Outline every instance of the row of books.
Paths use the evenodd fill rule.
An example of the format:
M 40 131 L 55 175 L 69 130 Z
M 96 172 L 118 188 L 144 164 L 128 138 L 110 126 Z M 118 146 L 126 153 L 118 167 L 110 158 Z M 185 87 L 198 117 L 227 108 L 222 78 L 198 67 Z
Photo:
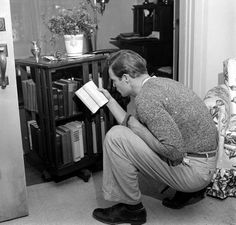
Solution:
M 73 121 L 56 127 L 56 148 L 57 162 L 61 165 L 65 165 L 73 162 L 77 162 L 81 160 L 87 153 L 86 129 L 85 126 L 84 121 Z M 31 120 L 27 122 L 28 124 L 29 141 L 30 149 L 35 151 L 42 160 L 46 157 L 45 154 L 49 154 L 48 152 L 44 152 L 42 145 L 42 136 L 40 128 L 35 120 Z M 94 121 L 91 122 L 92 130 L 92 135 L 91 140 L 93 144 L 93 153 L 96 154 L 98 153 L 97 144 L 97 140 L 96 125 Z M 101 117 L 101 131 L 102 143 L 105 137 L 105 126 L 103 117 Z
M 38 112 L 38 108 L 36 96 L 36 88 L 35 83 L 32 79 L 22 80 L 22 90 L 23 94 L 24 108 L 30 111 Z
M 73 99 L 75 95 L 75 91 L 82 86 L 82 79 L 76 78 L 72 78 L 74 79 L 60 79 L 56 81 L 54 81 L 52 85 L 53 103 L 53 107 L 55 119 L 60 118 L 66 117 L 70 116 L 75 115 L 79 112 L 79 108 L 75 101 Z
M 73 121 L 57 127 L 56 130 L 56 146 L 57 152 L 59 157 L 58 158 L 59 163 L 63 164 L 67 164 L 73 162 L 77 162 L 82 159 L 85 155 L 87 150 L 86 139 L 85 126 L 83 121 Z
M 56 127 L 56 146 L 59 164 L 65 165 L 72 162 L 77 162 L 81 160 L 87 153 L 86 129 L 85 126 L 84 121 L 73 121 Z M 98 153 L 97 144 L 97 139 L 96 126 L 94 121 L 92 121 L 92 135 L 93 149 L 93 153 L 96 154 Z M 105 127 L 103 118 L 101 118 L 101 125 L 102 141 L 104 140 L 105 134 Z
M 71 78 L 69 79 L 60 79 L 56 81 L 53 81 L 52 86 L 52 102 L 55 119 L 62 118 L 64 118 L 75 115 L 80 111 L 78 101 L 76 101 L 77 98 L 75 94 L 76 91 L 83 86 L 83 80 L 79 78 Z M 24 104 L 25 109 L 29 110 L 30 111 L 38 112 L 38 109 L 36 93 L 36 87 L 35 83 L 32 79 L 28 79 L 23 81 L 22 82 L 22 88 Z M 99 77 L 99 85 L 100 89 L 103 85 L 102 84 L 102 79 L 103 78 Z M 88 79 L 92 80 L 92 75 L 90 74 Z

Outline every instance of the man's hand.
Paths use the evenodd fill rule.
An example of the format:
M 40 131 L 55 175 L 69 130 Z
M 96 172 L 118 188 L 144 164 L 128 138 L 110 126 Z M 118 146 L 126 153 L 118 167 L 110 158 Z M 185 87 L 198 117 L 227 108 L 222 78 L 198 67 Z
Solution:
M 108 103 L 106 105 L 116 120 L 117 120 L 118 124 L 121 124 L 125 117 L 126 113 L 124 110 L 119 104 L 111 95 L 108 90 L 104 89 L 105 88 L 100 88 L 99 91 L 103 93 L 108 100 Z
M 108 90 L 101 88 L 99 88 L 99 91 L 103 93 L 108 100 L 109 101 L 112 97 L 110 93 L 109 94 Z

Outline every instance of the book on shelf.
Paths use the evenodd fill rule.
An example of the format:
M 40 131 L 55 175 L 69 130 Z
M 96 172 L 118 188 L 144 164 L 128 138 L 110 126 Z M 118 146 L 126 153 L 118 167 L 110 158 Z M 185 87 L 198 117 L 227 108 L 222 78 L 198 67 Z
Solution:
M 93 152 L 94 154 L 98 153 L 97 142 L 97 132 L 96 123 L 94 119 L 93 119 L 91 123 L 92 127 L 92 134 L 93 148 Z M 100 125 L 101 131 L 101 140 L 102 138 L 101 142 L 103 143 L 105 138 L 105 124 L 104 119 L 101 115 L 100 119 L 100 123 L 101 127 Z
M 41 159 L 45 159 L 43 158 L 45 157 L 42 145 L 41 134 L 40 127 L 39 129 L 38 125 L 36 121 L 29 124 L 30 127 L 32 140 L 32 147 L 33 151 L 35 151 Z
M 53 102 L 53 106 L 54 116 L 56 120 L 59 116 L 59 108 L 58 99 L 58 95 L 57 88 L 52 87 L 52 92 Z
M 27 122 L 28 134 L 29 146 L 30 150 L 33 150 L 32 141 L 32 137 L 30 124 L 35 123 L 37 124 L 38 123 L 34 120 L 30 120 L 28 121 Z
M 74 107 L 74 104 L 73 99 L 74 93 L 78 88 L 78 83 L 76 81 L 67 79 L 60 79 L 59 81 L 64 83 L 67 84 L 67 94 L 68 100 L 67 98 L 68 104 L 68 115 L 70 116 L 74 114 L 76 114 Z
M 60 81 L 61 80 L 58 80 L 53 82 L 53 87 L 54 87 L 62 91 L 63 105 L 64 112 L 64 116 L 67 117 L 69 115 L 68 104 L 68 84 L 65 83 Z
M 32 79 L 22 80 L 22 90 L 23 94 L 24 108 L 30 111 L 38 112 L 38 109 L 36 95 L 36 88 L 35 83 Z
M 70 130 L 70 134 L 72 150 L 73 161 L 76 162 L 80 161 L 82 156 L 81 155 L 80 143 L 79 130 L 78 128 L 69 123 L 68 123 L 64 125 L 62 125 Z
M 54 96 L 54 88 L 55 90 L 56 88 L 57 92 L 58 111 L 54 111 L 55 115 L 57 115 L 56 112 L 58 112 L 58 117 L 61 118 L 69 116 L 75 115 L 79 112 L 79 108 L 75 101 L 74 100 L 75 95 L 75 91 L 82 86 L 81 81 L 81 79 L 77 78 L 64 79 L 62 78 L 58 80 L 53 82 L 53 89 L 52 87 L 53 95 L 53 99 L 56 99 L 56 96 Z M 54 102 L 54 108 L 56 107 L 55 100 Z
M 103 93 L 98 90 L 98 88 L 95 83 L 91 80 L 85 84 L 75 92 L 76 96 L 87 106 L 92 113 L 96 113 L 99 108 L 105 105 L 108 101 L 108 100 Z
M 84 141 L 83 135 L 84 137 L 82 123 L 81 121 L 74 121 L 69 123 L 66 125 L 72 126 L 76 129 L 72 129 L 74 130 L 74 134 L 77 135 L 76 137 L 79 143 L 79 146 L 80 158 L 83 158 L 85 154 L 84 145 L 85 144 Z
M 96 121 L 92 120 L 92 139 L 93 143 L 92 141 L 93 145 L 93 152 L 94 154 L 98 153 L 97 148 L 97 135 L 95 122 Z
M 62 137 L 61 134 L 56 131 L 56 156 L 57 164 L 60 165 L 64 164 L 63 159 L 63 155 L 62 157 L 63 149 L 62 151 L 63 146 L 62 139 L 63 135 Z
M 83 121 L 81 121 L 82 125 L 82 132 L 83 138 L 84 150 L 84 154 L 88 153 L 87 152 L 87 146 L 86 133 L 85 122 Z
M 60 134 L 64 136 L 65 137 L 61 140 L 63 141 L 62 146 L 62 152 L 63 150 L 62 155 L 64 164 L 66 164 L 72 162 L 73 162 L 72 143 L 71 145 L 71 132 L 68 128 L 63 125 L 56 127 L 57 130 L 55 131 L 60 132 Z M 62 134 L 61 133 L 62 131 Z
M 104 118 L 102 115 L 100 118 L 101 126 L 101 130 L 102 144 L 104 142 L 106 130 L 105 129 L 105 123 Z
M 81 78 L 72 78 L 72 82 L 75 83 L 76 83 L 76 87 L 73 91 L 73 97 L 72 95 L 73 105 L 73 115 L 78 114 L 79 111 L 81 111 L 80 104 L 79 102 L 78 104 L 78 100 L 79 100 L 75 94 L 75 91 L 79 89 L 78 88 L 82 87 L 83 85 L 83 79 Z
M 60 145 L 57 145 L 57 149 L 56 150 L 57 152 L 61 152 L 62 160 L 62 164 L 67 164 L 72 162 L 72 155 L 71 150 L 69 146 L 68 142 L 70 142 L 70 133 L 67 134 L 67 133 L 64 129 L 56 128 L 56 135 L 58 135 L 60 136 Z M 56 155 L 60 155 L 59 153 Z M 59 158 L 58 161 L 60 162 Z M 57 140 L 57 136 L 56 137 Z
M 63 91 L 59 89 L 57 89 L 58 101 L 58 116 L 59 118 L 63 118 L 64 116 L 64 100 Z

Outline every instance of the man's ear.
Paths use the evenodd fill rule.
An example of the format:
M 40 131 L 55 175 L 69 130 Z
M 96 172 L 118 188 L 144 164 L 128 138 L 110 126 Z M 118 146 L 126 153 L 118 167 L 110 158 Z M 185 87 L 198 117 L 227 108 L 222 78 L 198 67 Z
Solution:
M 129 74 L 123 74 L 124 80 L 125 82 L 129 82 L 130 78 Z

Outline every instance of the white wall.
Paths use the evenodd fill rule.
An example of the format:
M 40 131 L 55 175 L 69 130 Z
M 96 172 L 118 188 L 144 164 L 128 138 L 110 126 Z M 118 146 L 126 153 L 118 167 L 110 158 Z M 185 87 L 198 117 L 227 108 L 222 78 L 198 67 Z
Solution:
M 208 6 L 207 26 L 208 30 L 208 34 L 206 40 L 207 43 L 206 48 L 206 59 L 207 57 L 206 66 L 206 89 L 205 91 L 216 85 L 218 82 L 218 74 L 222 72 L 223 66 L 222 62 L 226 59 L 230 57 L 236 57 L 236 0 L 229 0 L 225 1 L 219 0 L 207 0 Z
M 100 19 L 98 33 L 97 49 L 110 48 L 115 48 L 115 46 L 109 43 L 110 39 L 115 37 L 121 33 L 130 32 L 134 31 L 133 30 L 133 11 L 132 9 L 135 2 L 134 0 L 112 0 L 106 5 L 106 9 L 104 13 L 99 19 Z
M 236 57 L 236 0 L 230 0 L 224 1 L 220 0 L 182 0 L 180 3 L 180 64 L 179 69 L 180 81 L 192 89 L 202 98 L 203 98 L 208 90 L 218 84 L 218 74 L 222 72 L 222 62 L 229 57 Z

